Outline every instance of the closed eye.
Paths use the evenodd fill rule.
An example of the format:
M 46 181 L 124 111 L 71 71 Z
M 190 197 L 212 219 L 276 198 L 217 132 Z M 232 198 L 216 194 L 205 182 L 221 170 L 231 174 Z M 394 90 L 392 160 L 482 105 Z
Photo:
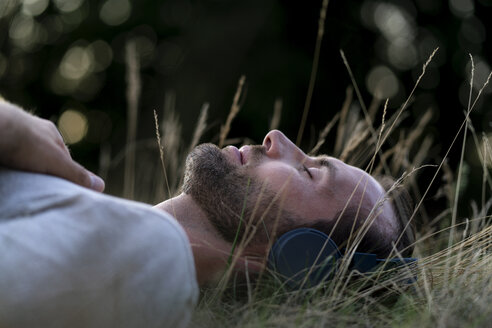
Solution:
M 303 168 L 307 173 L 312 180 L 313 178 L 313 177 L 311 173 L 308 168 L 304 165 L 303 164 Z

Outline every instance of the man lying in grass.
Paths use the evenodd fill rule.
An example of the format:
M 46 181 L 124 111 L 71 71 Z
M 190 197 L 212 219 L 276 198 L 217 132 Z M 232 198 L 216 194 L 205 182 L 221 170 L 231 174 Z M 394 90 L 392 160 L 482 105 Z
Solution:
M 187 157 L 184 184 L 180 195 L 160 203 L 156 207 L 171 213 L 185 228 L 194 252 L 199 284 L 212 283 L 225 268 L 233 246 L 247 240 L 237 258 L 239 270 L 247 258 L 249 272 L 261 269 L 256 266 L 265 258 L 275 237 L 299 227 L 310 227 L 326 232 L 339 245 L 345 245 L 350 234 L 362 227 L 367 219 L 373 220 L 357 250 L 375 253 L 380 257 L 388 257 L 393 249 L 393 244 L 398 241 L 396 249 L 405 255 L 411 253 L 412 234 L 402 233 L 406 221 L 410 214 L 410 200 L 404 192 L 392 193 L 395 202 L 384 201 L 388 196 L 385 190 L 377 180 L 362 170 L 346 164 L 336 158 L 325 156 L 309 157 L 297 147 L 280 131 L 273 130 L 266 135 L 262 145 L 237 147 L 231 146 L 220 149 L 212 144 L 203 144 L 195 148 Z
M 412 233 L 404 230 L 409 213 L 409 204 L 403 193 L 393 192 L 388 194 L 380 183 L 366 172 L 328 156 L 308 157 L 281 132 L 275 130 L 267 133 L 262 145 L 237 148 L 231 146 L 220 149 L 210 144 L 199 145 L 188 155 L 182 193 L 153 207 L 101 194 L 104 187 L 103 181 L 73 161 L 54 124 L 28 114 L 12 104 L 4 102 L 0 104 L 0 212 L 0 326 L 122 327 L 178 327 L 187 325 L 198 296 L 198 287 L 215 283 L 226 269 L 231 258 L 235 270 L 255 275 L 264 269 L 265 257 L 274 239 L 283 233 L 299 227 L 312 227 L 330 234 L 339 245 L 345 245 L 349 237 L 361 229 L 368 230 L 357 250 L 375 252 L 382 258 L 395 251 L 407 255 L 411 253 Z

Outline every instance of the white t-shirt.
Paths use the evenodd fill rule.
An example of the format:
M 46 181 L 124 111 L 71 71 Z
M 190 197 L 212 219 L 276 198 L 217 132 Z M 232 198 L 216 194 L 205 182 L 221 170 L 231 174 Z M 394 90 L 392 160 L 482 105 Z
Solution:
M 8 170 L 0 167 L 0 327 L 184 327 L 188 325 L 199 294 L 191 248 L 184 230 L 171 215 L 147 205 L 94 192 L 64 180 L 51 176 Z

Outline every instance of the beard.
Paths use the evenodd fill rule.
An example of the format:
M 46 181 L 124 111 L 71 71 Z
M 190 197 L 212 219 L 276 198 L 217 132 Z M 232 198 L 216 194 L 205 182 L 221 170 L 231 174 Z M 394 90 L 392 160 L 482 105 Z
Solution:
M 247 227 L 257 227 L 252 230 L 256 241 L 264 241 L 268 239 L 269 226 L 279 214 L 278 207 L 273 204 L 275 196 L 264 184 L 246 172 L 246 166 L 235 166 L 230 163 L 218 147 L 212 144 L 202 144 L 193 149 L 187 158 L 186 163 L 184 180 L 182 191 L 191 196 L 198 205 L 205 213 L 208 219 L 225 240 L 232 243 L 237 236 L 242 239 Z M 260 146 L 253 146 L 251 159 L 247 167 L 254 167 L 260 160 L 261 156 L 265 154 L 264 148 Z

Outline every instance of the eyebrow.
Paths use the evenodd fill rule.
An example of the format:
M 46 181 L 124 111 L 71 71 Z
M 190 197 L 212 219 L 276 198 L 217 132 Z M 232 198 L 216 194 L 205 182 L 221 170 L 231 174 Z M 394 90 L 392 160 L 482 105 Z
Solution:
M 321 167 L 326 167 L 331 175 L 334 175 L 336 171 L 336 167 L 329 161 L 328 157 L 323 157 L 325 156 L 316 158 L 316 160 L 317 164 Z

